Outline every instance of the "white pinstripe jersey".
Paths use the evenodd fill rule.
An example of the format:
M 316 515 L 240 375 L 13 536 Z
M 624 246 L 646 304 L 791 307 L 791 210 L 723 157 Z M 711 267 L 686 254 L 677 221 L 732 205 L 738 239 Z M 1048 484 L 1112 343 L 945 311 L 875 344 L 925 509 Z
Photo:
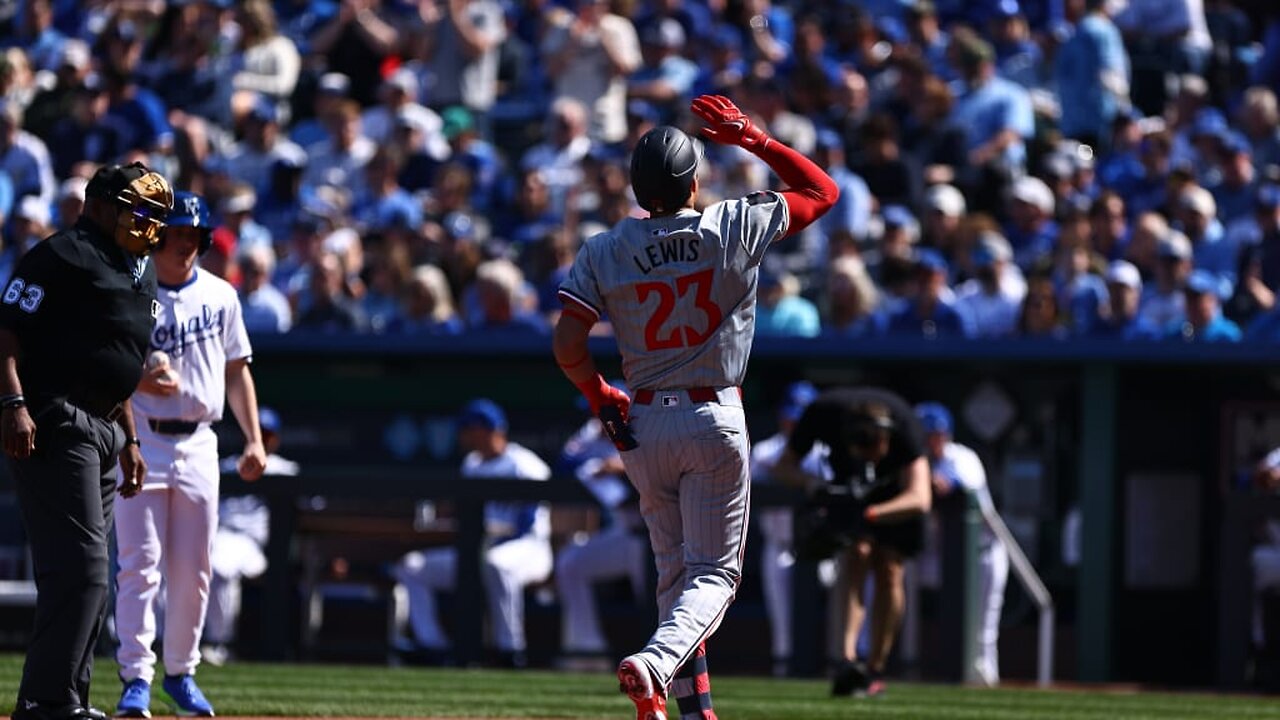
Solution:
M 580 307 L 597 319 L 606 314 L 613 326 L 622 360 L 623 375 L 631 388 L 723 387 L 742 384 L 753 339 L 758 267 L 769 244 L 785 234 L 789 220 L 786 202 L 777 192 L 760 191 L 739 199 L 712 204 L 702 213 L 686 209 L 671 217 L 624 220 L 611 229 L 588 240 L 580 250 L 570 274 L 558 290 L 563 301 Z

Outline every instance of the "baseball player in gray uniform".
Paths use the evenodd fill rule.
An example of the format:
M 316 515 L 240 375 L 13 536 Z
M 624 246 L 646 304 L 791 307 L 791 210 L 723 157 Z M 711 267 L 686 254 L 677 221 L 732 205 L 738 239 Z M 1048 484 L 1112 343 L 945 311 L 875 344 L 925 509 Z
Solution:
M 780 192 L 763 191 L 697 209 L 700 144 L 675 127 L 659 126 L 641 137 L 631 157 L 631 183 L 638 204 L 651 214 L 647 219 L 629 218 L 585 242 L 559 292 L 564 308 L 554 333 L 553 348 L 560 369 L 578 387 L 620 450 L 628 476 L 637 491 L 657 566 L 658 627 L 643 649 L 623 659 L 618 668 L 619 687 L 635 704 L 638 720 L 665 720 L 668 687 L 675 693 L 682 718 L 714 719 L 707 675 L 704 642 L 717 628 L 739 585 L 749 509 L 748 438 L 740 388 L 753 338 L 758 268 L 769 244 L 801 230 L 830 209 L 839 195 L 834 181 L 813 162 L 769 136 L 724 96 L 700 96 L 692 102 L 692 112 L 707 123 L 702 132 L 713 141 L 745 148 L 765 161 L 789 188 Z M 612 322 L 627 385 L 634 390 L 634 400 L 604 381 L 588 351 L 589 330 L 605 313 Z

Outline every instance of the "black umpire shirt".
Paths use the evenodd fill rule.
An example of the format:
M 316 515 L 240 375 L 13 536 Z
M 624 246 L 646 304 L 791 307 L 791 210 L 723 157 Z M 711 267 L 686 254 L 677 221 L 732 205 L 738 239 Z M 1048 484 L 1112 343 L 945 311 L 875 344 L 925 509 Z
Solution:
M 874 468 L 875 490 L 866 497 L 868 503 L 882 502 L 897 495 L 902 490 L 897 480 L 899 473 L 925 454 L 923 434 L 913 409 L 899 395 L 877 388 L 836 388 L 822 393 L 809 405 L 791 433 L 788 446 L 797 458 L 805 458 L 816 441 L 830 448 L 829 462 L 833 473 L 833 482 L 841 484 L 866 477 L 866 462 L 857 458 L 850 452 L 848 440 L 851 428 L 863 417 L 855 410 L 871 402 L 887 407 L 892 419 L 888 454 Z
M 29 405 L 36 407 L 54 398 L 65 398 L 90 413 L 103 416 L 132 394 L 141 378 L 157 307 L 155 269 L 147 259 L 137 259 L 83 217 L 72 229 L 60 231 L 34 246 L 19 262 L 0 300 L 0 326 L 14 332 L 20 343 L 19 373 Z

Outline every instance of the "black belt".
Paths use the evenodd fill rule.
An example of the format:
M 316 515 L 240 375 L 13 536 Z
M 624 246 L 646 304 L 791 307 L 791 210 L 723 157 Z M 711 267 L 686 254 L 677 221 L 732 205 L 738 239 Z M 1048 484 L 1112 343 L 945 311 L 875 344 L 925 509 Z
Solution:
M 200 427 L 200 423 L 174 419 L 160 419 L 148 418 L 147 423 L 151 430 L 157 434 L 174 435 L 189 435 L 197 431 Z

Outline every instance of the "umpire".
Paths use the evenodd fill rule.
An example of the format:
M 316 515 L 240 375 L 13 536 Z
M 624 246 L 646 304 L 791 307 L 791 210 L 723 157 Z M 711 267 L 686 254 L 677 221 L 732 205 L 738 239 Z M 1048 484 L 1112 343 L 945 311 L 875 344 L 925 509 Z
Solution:
M 30 250 L 19 262 L 0 299 L 0 444 L 8 455 L 26 531 L 30 541 L 38 592 L 35 620 L 13 718 L 21 720 L 104 717 L 88 706 L 94 648 L 104 621 L 109 587 L 108 541 L 112 525 L 117 455 L 124 479 L 118 490 L 126 498 L 139 493 L 145 473 L 128 401 L 141 377 L 156 305 L 156 275 L 147 259 L 174 199 L 171 187 L 162 176 L 137 163 L 104 167 L 87 184 L 85 209 L 73 228 L 56 233 Z
M 798 528 L 797 543 L 801 552 L 818 543 L 826 552 L 840 551 L 832 617 L 835 625 L 844 631 L 832 689 L 834 695 L 877 695 L 884 689 L 882 674 L 904 611 L 903 561 L 923 549 L 924 517 L 931 505 L 930 472 L 920 427 L 913 409 L 899 396 L 883 388 L 837 388 L 822 393 L 809 405 L 797 423 L 773 473 L 783 482 L 807 488 L 818 507 L 815 511 L 822 519 L 809 538 Z M 868 572 L 874 577 L 870 656 L 864 662 L 856 657 L 856 644 L 866 613 L 863 590 Z M 819 441 L 829 449 L 830 483 L 800 469 L 800 462 Z

